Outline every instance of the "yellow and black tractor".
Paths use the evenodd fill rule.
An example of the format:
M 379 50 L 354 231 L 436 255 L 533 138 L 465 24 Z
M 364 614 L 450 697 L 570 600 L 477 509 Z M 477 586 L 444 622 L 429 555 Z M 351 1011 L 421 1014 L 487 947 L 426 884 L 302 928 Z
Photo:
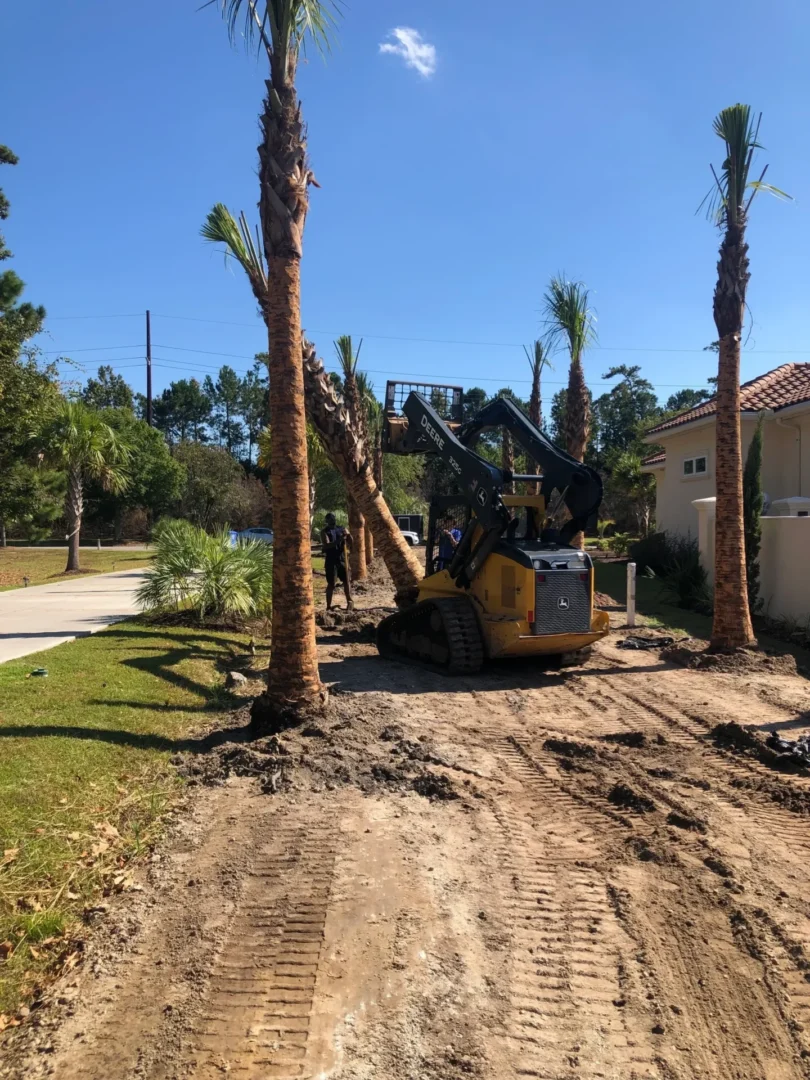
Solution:
M 488 658 L 536 657 L 548 666 L 574 663 L 585 656 L 582 651 L 609 632 L 608 613 L 593 608 L 594 574 L 590 556 L 569 544 L 597 512 L 603 494 L 599 474 L 552 444 L 511 399 L 497 398 L 466 423 L 461 418 L 462 388 L 407 384 L 389 382 L 386 395 L 385 450 L 392 453 L 436 455 L 452 490 L 431 500 L 426 546 L 426 576 L 410 596 L 399 598 L 400 610 L 382 621 L 377 629 L 377 647 L 383 657 L 415 663 L 449 674 L 475 673 Z M 513 474 L 492 464 L 472 449 L 481 432 L 491 428 L 504 428 L 539 466 L 541 474 Z M 559 531 L 546 525 L 565 506 L 570 517 Z M 511 495 L 506 490 L 518 482 L 537 494 Z

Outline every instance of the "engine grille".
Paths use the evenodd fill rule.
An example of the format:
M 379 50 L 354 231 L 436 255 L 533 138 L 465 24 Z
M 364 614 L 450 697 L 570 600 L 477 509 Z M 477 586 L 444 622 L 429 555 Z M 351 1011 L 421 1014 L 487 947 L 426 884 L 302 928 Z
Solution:
M 536 575 L 536 593 L 534 633 L 543 635 L 571 633 L 589 633 L 591 628 L 590 574 L 585 574 L 580 570 L 555 570 Z

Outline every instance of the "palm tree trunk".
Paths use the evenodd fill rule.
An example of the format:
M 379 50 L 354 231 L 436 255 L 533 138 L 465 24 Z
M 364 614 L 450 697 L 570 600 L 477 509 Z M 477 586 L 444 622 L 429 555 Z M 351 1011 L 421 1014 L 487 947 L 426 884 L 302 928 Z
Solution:
M 537 428 L 541 428 L 542 413 L 541 402 L 541 370 L 539 364 L 535 363 L 532 368 L 532 387 L 529 402 L 528 416 L 531 421 Z M 539 476 L 539 464 L 528 456 L 528 472 Z M 529 493 L 535 495 L 540 495 L 540 483 L 531 484 L 532 489 Z
M 590 406 L 580 356 L 574 356 L 571 360 L 567 393 L 566 428 L 567 452 L 578 461 L 583 462 L 587 445 L 590 426 Z M 584 535 L 581 531 L 572 538 L 571 546 L 584 550 Z
M 373 536 L 370 528 L 367 525 L 364 530 L 365 540 L 365 545 L 366 563 L 367 567 L 373 562 L 374 556 L 374 547 Z
M 365 533 L 366 529 L 364 516 L 351 492 L 347 487 L 349 529 L 352 536 L 352 546 L 350 554 L 350 561 L 351 577 L 353 582 L 363 580 L 367 577 Z
M 352 426 L 346 407 L 338 396 L 311 344 L 305 341 L 303 349 L 303 366 L 308 414 L 313 427 L 318 431 L 330 460 L 340 473 L 348 490 L 359 507 L 372 531 L 378 549 L 398 593 L 405 593 L 416 587 L 423 577 L 423 571 L 418 559 L 405 540 L 383 498 L 366 456 L 365 447 Z
M 66 516 L 68 528 L 68 558 L 65 572 L 80 571 L 80 532 L 83 513 L 83 480 L 80 468 L 73 466 L 69 469 L 68 478 L 68 488 L 66 498 Z
M 254 718 L 260 721 L 290 714 L 301 714 L 323 704 L 323 690 L 319 678 L 316 647 L 309 514 L 309 482 L 303 373 L 301 365 L 300 294 L 300 260 L 277 257 L 268 260 L 268 293 L 265 303 L 265 319 L 269 330 L 270 410 L 272 421 L 273 513 L 275 532 L 273 574 L 272 646 L 266 694 L 254 704 Z
M 514 472 L 515 464 L 514 447 L 511 435 L 508 431 L 504 430 L 502 437 L 502 443 L 501 466 L 503 470 L 507 470 L 511 473 Z M 504 484 L 504 492 L 507 494 L 514 494 L 514 482 L 509 482 Z
M 373 458 L 373 474 L 376 485 L 382 494 L 383 489 L 383 462 L 382 439 L 382 432 L 379 431 L 376 437 Z
M 728 651 L 751 644 L 755 639 L 748 605 L 744 534 L 741 434 L 740 429 L 740 355 L 746 285 L 749 277 L 747 251 L 743 228 L 729 226 L 721 246 L 714 302 L 714 315 L 719 337 L 716 427 L 716 518 L 714 584 L 714 611 L 711 644 L 712 651 Z

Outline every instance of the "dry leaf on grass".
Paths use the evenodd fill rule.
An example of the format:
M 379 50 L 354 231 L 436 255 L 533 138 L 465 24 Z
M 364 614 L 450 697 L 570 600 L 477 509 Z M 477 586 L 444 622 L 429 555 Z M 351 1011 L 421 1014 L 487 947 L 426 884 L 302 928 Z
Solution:
M 0 1014 L 0 1032 L 4 1031 L 7 1028 L 20 1026 L 21 1021 L 7 1014 Z
M 10 940 L 0 942 L 0 959 L 5 959 L 13 952 L 14 946 Z
M 0 866 L 5 866 L 16 860 L 19 854 L 19 848 L 4 849 L 3 858 L 0 862 Z

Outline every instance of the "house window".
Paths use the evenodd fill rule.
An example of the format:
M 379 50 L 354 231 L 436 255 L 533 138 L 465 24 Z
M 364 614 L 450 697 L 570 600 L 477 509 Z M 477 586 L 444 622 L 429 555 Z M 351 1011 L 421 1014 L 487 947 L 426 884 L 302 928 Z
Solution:
M 683 459 L 683 478 L 692 478 L 708 474 L 707 454 L 706 453 Z

